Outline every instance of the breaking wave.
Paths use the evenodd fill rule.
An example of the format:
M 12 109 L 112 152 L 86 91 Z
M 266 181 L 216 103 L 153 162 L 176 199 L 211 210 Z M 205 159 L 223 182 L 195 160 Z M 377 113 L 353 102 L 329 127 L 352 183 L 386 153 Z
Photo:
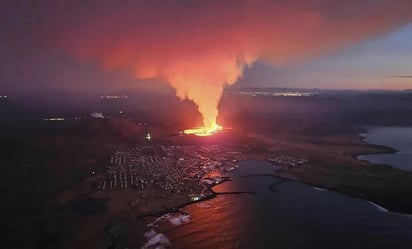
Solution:
M 152 229 L 151 229 L 144 234 L 144 236 L 148 241 L 140 248 L 143 249 L 151 249 L 153 248 L 158 249 L 162 249 L 170 246 L 171 244 L 167 237 L 163 234 L 161 233 L 157 233 Z

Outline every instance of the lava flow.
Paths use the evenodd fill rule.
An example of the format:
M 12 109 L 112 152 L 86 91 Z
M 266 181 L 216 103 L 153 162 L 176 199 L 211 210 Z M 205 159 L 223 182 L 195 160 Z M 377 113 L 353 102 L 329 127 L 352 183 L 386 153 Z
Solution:
M 198 136 L 210 136 L 218 132 L 223 130 L 223 127 L 219 125 L 215 124 L 211 127 L 200 127 L 192 129 L 187 129 L 183 131 L 186 134 L 192 134 Z

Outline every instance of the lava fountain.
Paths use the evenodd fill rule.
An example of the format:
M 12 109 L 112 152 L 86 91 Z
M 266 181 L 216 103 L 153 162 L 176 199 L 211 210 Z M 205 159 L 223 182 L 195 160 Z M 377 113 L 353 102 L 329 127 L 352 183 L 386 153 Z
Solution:
M 184 134 L 192 134 L 200 136 L 210 136 L 224 129 L 217 123 L 217 119 L 219 112 L 219 105 L 225 86 L 234 84 L 242 75 L 244 68 L 251 65 L 254 59 L 253 56 L 247 54 L 234 56 L 224 51 L 217 51 L 213 57 L 208 54 L 201 54 L 195 57 L 186 57 L 184 61 L 178 59 L 179 63 L 172 62 L 168 65 L 169 69 L 162 72 L 163 76 L 175 90 L 177 98 L 191 100 L 195 104 L 199 113 L 202 117 L 203 123 L 201 127 L 185 130 Z
M 99 1 L 87 1 L 76 9 L 74 3 L 83 1 L 44 1 L 41 13 L 48 15 L 39 16 L 40 23 L 32 28 L 37 32 L 29 37 L 39 37 L 45 48 L 52 47 L 66 51 L 73 56 L 83 60 L 97 61 L 107 70 L 118 70 L 128 72 L 139 80 L 136 84 L 148 85 L 158 81 L 167 82 L 176 92 L 177 98 L 193 101 L 203 119 L 202 127 L 183 131 L 184 133 L 202 136 L 210 136 L 223 128 L 217 124 L 218 109 L 224 87 L 232 85 L 242 76 L 245 69 L 258 60 L 278 68 L 291 63 L 298 63 L 342 49 L 360 41 L 387 33 L 411 22 L 412 0 L 398 0 L 395 5 L 393 0 L 369 1 L 347 1 L 343 4 L 326 0 L 288 1 L 256 0 L 195 1 L 171 0 L 167 1 L 141 0 L 116 2 L 116 7 L 111 0 Z
M 223 128 L 223 127 L 217 124 L 216 124 L 212 127 L 200 127 L 191 129 L 187 129 L 182 132 L 185 134 L 191 134 L 199 136 L 210 136 L 224 129 Z

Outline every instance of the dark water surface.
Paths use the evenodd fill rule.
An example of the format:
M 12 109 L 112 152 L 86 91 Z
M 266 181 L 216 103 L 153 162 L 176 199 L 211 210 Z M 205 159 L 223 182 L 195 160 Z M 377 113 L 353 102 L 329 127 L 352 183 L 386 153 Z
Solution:
M 391 154 L 386 154 L 364 155 L 359 156 L 357 159 L 366 160 L 372 163 L 382 164 L 386 164 L 402 170 L 408 171 L 412 171 L 412 127 L 376 127 L 368 130 L 368 132 L 360 135 L 365 136 L 364 141 L 373 144 L 382 145 L 396 149 L 398 152 Z
M 213 199 L 188 206 L 183 209 L 191 215 L 190 222 L 179 226 L 172 225 L 166 221 L 155 228 L 156 232 L 164 233 L 171 242 L 173 248 L 284 248 L 371 248 L 375 249 L 392 248 L 412 248 L 412 218 L 404 216 L 381 211 L 367 201 L 354 198 L 334 192 L 317 190 L 310 186 L 296 182 L 284 181 L 280 179 L 263 175 L 272 172 L 272 167 L 269 163 L 254 161 L 240 162 L 240 167 L 229 174 L 234 181 L 224 183 L 213 188 L 217 192 L 253 191 L 257 194 L 235 194 L 219 195 Z

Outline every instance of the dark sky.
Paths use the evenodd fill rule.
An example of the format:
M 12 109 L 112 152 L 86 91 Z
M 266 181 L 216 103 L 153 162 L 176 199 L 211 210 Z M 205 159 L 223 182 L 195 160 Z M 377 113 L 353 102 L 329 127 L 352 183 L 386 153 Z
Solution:
M 150 87 L 167 87 L 167 82 L 183 95 L 210 87 L 221 87 L 238 82 L 242 86 L 254 86 L 399 89 L 412 88 L 411 77 L 394 77 L 412 74 L 412 1 L 406 0 L 301 0 L 278 1 L 262 0 L 182 0 L 178 1 L 144 0 L 99 0 L 35 0 L 2 1 L 0 11 L 0 91 L 14 89 L 29 91 L 40 91 L 47 89 L 85 91 L 94 91 Z

